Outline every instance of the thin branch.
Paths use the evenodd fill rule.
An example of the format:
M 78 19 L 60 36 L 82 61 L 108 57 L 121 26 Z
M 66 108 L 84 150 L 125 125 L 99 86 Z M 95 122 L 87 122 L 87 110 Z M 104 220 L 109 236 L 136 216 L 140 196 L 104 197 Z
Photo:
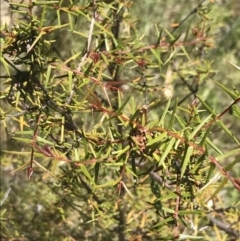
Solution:
M 11 185 L 4 194 L 1 200 L 0 201 L 0 208 L 2 206 L 7 199 L 12 189 Z
M 215 225 L 220 229 L 224 231 L 226 233 L 237 238 L 239 238 L 240 237 L 240 233 L 239 232 L 234 230 L 230 228 L 230 224 L 228 224 L 215 218 L 210 215 L 208 215 L 209 220 L 211 225 Z
M 177 27 L 173 29 L 172 33 L 176 31 L 176 29 L 178 29 L 189 17 L 198 11 L 198 10 L 206 0 L 202 0 L 195 8 L 191 10 L 189 14 L 179 23 Z
M 83 51 L 83 57 L 81 59 L 80 63 L 78 64 L 77 71 L 80 72 L 83 65 L 90 52 L 90 48 L 92 41 L 94 27 L 95 23 L 95 18 L 96 20 L 97 14 L 95 10 L 94 9 L 90 25 L 89 34 L 88 33 L 87 47 L 85 51 Z M 72 89 L 71 89 L 69 97 L 67 99 L 66 104 L 70 104 L 73 98 L 75 91 L 75 85 L 77 80 L 75 77 L 72 84 Z M 97 5 L 96 4 L 95 0 L 93 0 L 93 6 Z
M 89 34 L 88 33 L 87 47 L 85 51 L 85 53 L 83 53 L 83 56 L 79 64 L 78 63 L 77 71 L 80 72 L 81 70 L 81 68 L 87 57 L 89 55 L 91 43 L 92 43 L 93 31 L 95 23 L 95 22 L 97 15 L 96 11 L 94 9 L 93 14 L 90 25 Z M 92 1 L 93 6 L 97 5 L 96 4 L 95 0 Z

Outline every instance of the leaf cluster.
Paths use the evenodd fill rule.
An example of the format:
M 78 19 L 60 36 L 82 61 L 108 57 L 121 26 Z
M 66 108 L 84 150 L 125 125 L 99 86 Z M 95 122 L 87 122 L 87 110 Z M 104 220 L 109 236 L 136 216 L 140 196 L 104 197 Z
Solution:
M 47 230 L 42 240 L 49 240 L 53 237 L 88 240 L 159 240 L 198 239 L 213 236 L 213 231 L 207 232 L 200 228 L 208 224 L 208 220 L 231 237 L 238 237 L 239 231 L 235 226 L 231 229 L 217 225 L 216 217 L 207 215 L 213 209 L 216 215 L 237 209 L 239 203 L 234 203 L 227 209 L 215 210 L 210 204 L 225 187 L 228 180 L 239 191 L 239 181 L 228 172 L 239 162 L 239 141 L 237 137 L 222 120 L 227 114 L 236 119 L 240 117 L 237 105 L 240 99 L 239 93 L 218 82 L 214 82 L 226 95 L 234 100 L 218 114 L 201 92 L 205 85 L 212 80 L 215 72 L 212 68 L 213 62 L 203 55 L 212 47 L 212 40 L 209 36 L 209 11 L 200 3 L 190 15 L 198 14 L 197 27 L 190 35 L 191 25 L 183 31 L 179 23 L 179 30 L 169 30 L 157 24 L 154 27 L 154 43 L 145 43 L 136 25 L 137 21 L 131 13 L 133 3 L 126 1 L 29 1 L 28 5 L 11 3 L 12 11 L 19 14 L 29 14 L 25 21 L 18 20 L 14 26 L 2 28 L 1 62 L 6 73 L 2 78 L 1 99 L 4 103 L 1 113 L 1 119 L 12 142 L 19 143 L 25 148 L 4 151 L 7 155 L 18 156 L 17 167 L 10 173 L 16 175 L 23 170 L 27 170 L 27 176 L 35 184 L 33 193 L 24 192 L 24 201 L 39 196 L 37 188 L 43 189 L 42 195 L 46 195 L 47 189 L 51 190 L 52 195 L 46 203 L 41 197 L 37 204 L 45 208 L 29 214 L 26 207 L 15 216 L 26 215 L 26 224 L 17 225 L 17 221 L 11 220 L 15 230 L 14 237 L 22 236 L 39 238 Z M 232 149 L 225 151 L 216 144 L 214 132 L 217 127 L 233 142 Z M 4 218 L 4 237 L 10 236 L 9 225 Z M 32 234 L 26 231 L 32 220 Z M 15 211 L 4 209 L 3 216 Z M 34 14 L 33 7 L 37 7 L 41 14 Z M 19 197 L 17 196 L 10 201 L 20 203 Z M 72 44 L 61 49 L 68 40 Z M 225 164 L 221 164 L 224 159 L 230 160 Z M 223 181 L 217 181 L 221 176 Z M 35 227 L 41 227 L 37 232 Z M 43 187 L 42 180 L 47 188 Z M 50 229 L 48 224 L 53 224 Z

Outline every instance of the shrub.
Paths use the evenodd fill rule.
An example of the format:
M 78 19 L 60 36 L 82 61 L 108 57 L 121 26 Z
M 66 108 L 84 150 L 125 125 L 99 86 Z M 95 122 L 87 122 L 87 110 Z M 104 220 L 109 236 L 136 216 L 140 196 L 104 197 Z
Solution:
M 223 239 L 224 235 L 235 238 L 239 236 L 237 228 L 237 212 L 232 216 L 239 204 L 235 201 L 226 208 L 215 207 L 216 202 L 221 200 L 220 194 L 227 190 L 226 183 L 228 179 L 232 186 L 240 190 L 239 180 L 229 173 L 239 161 L 239 140 L 224 121 L 226 116 L 232 121 L 240 116 L 237 104 L 240 97 L 236 89 L 232 89 L 221 83 L 212 81 L 216 72 L 213 68 L 213 61 L 207 56 L 215 44 L 211 32 L 210 5 L 188 3 L 193 9 L 181 22 L 178 17 L 170 28 L 151 23 L 152 15 L 147 20 L 150 36 L 144 38 L 141 31 L 143 24 L 137 17 L 144 9 L 129 1 L 30 1 L 25 4 L 10 2 L 11 10 L 24 18 L 15 19 L 12 27 L 2 26 L 1 61 L 6 74 L 2 76 L 1 98 L 3 102 L 1 110 L 2 125 L 6 128 L 10 140 L 4 153 L 4 176 L 9 181 L 9 168 L 21 184 L 6 184 L 11 187 L 2 200 L 3 217 L 10 217 L 2 220 L 4 238 L 14 238 L 22 236 L 29 240 L 144 240 L 213 239 L 217 235 Z M 208 85 L 216 86 L 234 101 L 227 101 L 225 108 L 216 111 L 210 98 Z M 224 133 L 233 144 L 225 150 L 221 142 L 216 144 L 218 133 Z M 24 181 L 23 170 L 27 170 L 28 182 Z M 225 223 L 218 222 L 219 215 L 224 215 Z M 16 185 L 15 194 L 9 194 Z M 151 7 L 150 1 L 142 6 Z M 229 62 L 235 69 L 240 68 Z M 179 17 L 185 16 L 184 10 Z M 233 224 L 229 228 L 227 222 Z

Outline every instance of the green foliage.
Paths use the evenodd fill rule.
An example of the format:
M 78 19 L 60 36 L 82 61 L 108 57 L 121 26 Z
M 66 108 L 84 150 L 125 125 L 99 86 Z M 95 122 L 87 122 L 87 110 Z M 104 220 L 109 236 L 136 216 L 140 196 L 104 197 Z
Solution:
M 189 2 L 193 9 L 190 13 L 185 10 L 165 27 L 159 20 L 145 19 L 149 25 L 145 25 L 137 14 L 146 14 L 142 8 L 163 5 L 162 1 L 150 1 L 140 6 L 129 1 L 71 1 L 30 1 L 25 4 L 11 3 L 12 11 L 28 18 L 23 21 L 19 18 L 12 27 L 2 26 L 1 62 L 6 74 L 2 76 L 1 101 L 1 121 L 11 141 L 3 152 L 4 186 L 10 187 L 9 192 L 2 192 L 1 212 L 4 238 L 16 238 L 21 236 L 29 240 L 228 240 L 239 237 L 239 230 L 237 226 L 239 203 L 236 195 L 227 207 L 211 205 L 222 201 L 224 191 L 236 189 L 235 193 L 240 190 L 239 179 L 235 178 L 239 173 L 233 171 L 239 162 L 239 141 L 236 130 L 230 128 L 227 119 L 232 123 L 240 117 L 238 105 L 240 98 L 238 90 L 213 80 L 216 71 L 213 67 L 214 63 L 209 56 L 214 44 L 214 36 L 210 30 L 214 16 L 214 3 L 208 4 Z M 209 95 L 212 89 L 205 86 L 214 86 L 229 98 L 221 110 L 215 107 Z M 223 214 L 227 223 L 231 223 L 231 229 L 225 224 L 221 226 L 218 219 Z M 10 183 L 9 171 L 22 184 Z M 231 144 L 225 149 L 219 133 Z M 229 62 L 231 67 L 239 71 L 239 66 Z M 146 27 L 151 35 L 144 38 Z M 23 169 L 27 171 L 28 182 L 24 176 Z M 24 216 L 24 222 L 18 222 Z M 175 23 L 179 25 L 168 26 Z

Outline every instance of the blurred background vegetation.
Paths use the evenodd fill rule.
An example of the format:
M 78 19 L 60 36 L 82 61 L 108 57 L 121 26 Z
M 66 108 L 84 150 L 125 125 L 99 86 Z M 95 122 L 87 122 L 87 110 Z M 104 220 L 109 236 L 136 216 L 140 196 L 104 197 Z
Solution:
M 111 106 L 116 112 L 120 104 L 132 96 L 137 109 L 144 111 L 144 106 L 148 105 L 152 108 L 147 117 L 151 120 L 159 119 L 166 108 L 169 99 L 172 98 L 171 107 L 173 109 L 175 100 L 184 111 L 178 115 L 183 119 L 188 117 L 188 110 L 198 94 L 202 97 L 215 113 L 219 114 L 233 102 L 232 98 L 220 88 L 216 81 L 237 94 L 240 88 L 238 80 L 239 70 L 228 62 L 239 66 L 240 8 L 239 2 L 234 0 L 224 1 L 171 0 L 125 1 L 88 1 L 81 0 L 47 1 L 22 1 L 18 1 L 1 1 L 1 45 L 6 46 L 6 32 L 16 31 L 27 33 L 23 30 L 18 30 L 17 26 L 29 26 L 29 3 L 36 2 L 31 14 L 40 21 L 35 23 L 40 28 L 70 24 L 65 27 L 55 29 L 44 35 L 42 43 L 37 47 L 42 55 L 41 63 L 34 71 L 40 72 L 39 76 L 44 79 L 50 70 L 51 80 L 44 86 L 50 86 L 52 93 L 58 103 L 68 98 L 63 92 L 68 86 L 67 81 L 75 78 L 68 76 L 61 78 L 69 72 L 57 65 L 48 71 L 48 64 L 53 63 L 62 64 L 68 68 L 84 71 L 82 90 L 77 92 L 76 107 L 72 108 L 73 119 L 77 126 L 82 126 L 87 139 L 96 153 L 109 152 L 100 143 L 97 151 L 95 140 L 104 139 L 107 134 L 103 130 L 109 128 L 113 139 L 120 136 L 127 136 L 132 129 L 125 122 L 114 119 L 107 127 L 105 121 L 106 112 L 96 111 L 87 104 L 100 101 L 105 109 Z M 179 240 L 172 237 L 175 223 L 170 217 L 158 213 L 159 209 L 154 201 L 158 196 L 154 190 L 155 183 L 147 176 L 149 165 L 144 169 L 136 187 L 136 180 L 130 170 L 123 179 L 128 188 L 123 192 L 117 181 L 122 170 L 117 162 L 101 167 L 99 173 L 96 166 L 87 166 L 88 170 L 76 170 L 71 166 L 36 153 L 34 173 L 29 181 L 27 172 L 31 153 L 30 141 L 23 144 L 23 140 L 31 139 L 30 134 L 18 135 L 22 130 L 27 131 L 31 130 L 31 121 L 23 121 L 19 116 L 9 117 L 21 111 L 6 102 L 6 83 L 9 79 L 7 72 L 16 73 L 2 58 L 11 55 L 1 46 L 1 77 L 1 195 L 1 240 L 150 240 Z M 239 191 L 235 189 L 230 181 L 223 183 L 224 176 L 220 175 L 202 195 L 184 204 L 187 211 L 192 208 L 194 212 L 181 218 L 179 228 L 182 240 L 192 240 L 191 235 L 200 240 L 240 240 L 239 235 L 240 230 Z M 227 113 L 220 118 L 230 133 L 218 126 L 214 126 L 209 134 L 209 138 L 223 154 L 238 148 L 239 130 L 237 118 Z M 98 16 L 93 33 L 90 49 L 93 53 L 111 53 L 100 56 L 105 64 L 92 67 L 90 59 L 98 61 L 99 55 L 93 55 L 84 61 L 88 46 L 89 29 L 96 6 Z M 236 163 L 229 171 L 232 177 L 240 178 L 240 165 L 236 154 L 220 159 L 221 166 Z M 97 85 L 93 87 L 84 82 L 89 75 L 99 78 L 111 88 L 105 89 Z M 86 177 L 87 173 L 98 177 L 101 188 L 95 189 Z M 28 70 L 28 63 L 14 62 L 15 66 L 22 71 Z M 173 194 L 165 190 L 166 202 L 170 207 L 175 205 L 173 199 L 167 197 Z M 137 51 L 160 43 L 164 44 L 162 48 L 145 51 Z M 220 186 L 222 187 L 209 203 L 202 203 Z M 72 138 L 78 138 L 70 133 L 66 138 L 66 144 L 76 145 Z M 130 51 L 120 59 L 114 55 L 116 51 Z M 123 111 L 126 116 L 131 116 L 133 110 L 129 107 Z M 116 39 L 118 44 L 116 48 L 112 35 L 117 28 Z M 116 91 L 117 87 L 123 89 L 123 96 Z M 203 112 L 201 116 L 203 121 L 209 113 Z M 216 150 L 210 148 L 209 153 L 215 156 Z M 187 43 L 181 47 L 173 44 L 182 42 Z M 88 144 L 81 143 L 83 152 Z M 144 115 L 138 113 L 139 122 Z M 17 140 L 11 137 L 19 137 L 22 141 Z M 202 211 L 201 215 L 197 215 L 197 210 Z M 122 145 L 113 148 L 126 148 Z M 117 30 L 118 20 L 121 26 Z M 86 159 L 92 159 L 92 153 Z M 212 177 L 218 172 L 217 167 Z M 26 118 L 37 118 L 34 115 Z M 39 67 L 42 63 L 44 71 Z M 169 221 L 163 222 L 163 217 Z M 105 182 L 110 184 L 104 187 Z M 64 11 L 58 11 L 61 7 Z

